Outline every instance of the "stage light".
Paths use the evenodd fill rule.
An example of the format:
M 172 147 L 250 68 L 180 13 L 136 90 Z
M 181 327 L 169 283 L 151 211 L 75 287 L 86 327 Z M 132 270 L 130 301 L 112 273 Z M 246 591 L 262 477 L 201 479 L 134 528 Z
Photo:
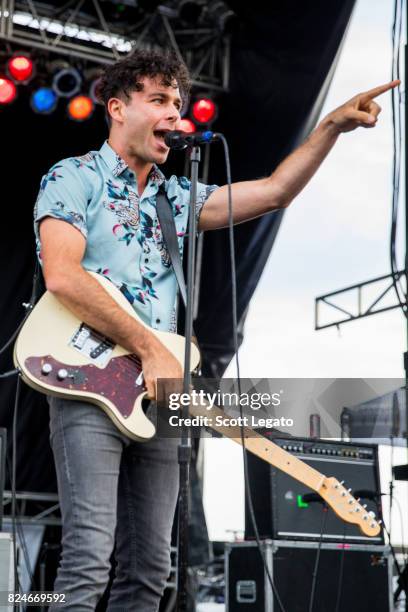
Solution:
M 91 83 L 89 89 L 89 96 L 94 103 L 95 104 L 103 105 L 103 102 L 98 98 L 96 94 L 97 88 L 101 80 L 101 77 L 96 77 Z
M 81 87 L 82 82 L 82 78 L 80 74 L 77 69 L 71 68 L 64 68 L 56 73 L 53 79 L 52 87 L 56 94 L 61 97 L 71 97 L 76 95 L 79 91 Z
M 37 113 L 42 114 L 48 114 L 54 111 L 58 100 L 57 96 L 54 91 L 50 88 L 43 87 L 37 90 L 32 94 L 31 99 L 31 106 L 33 110 Z
M 15 85 L 11 80 L 4 77 L 0 77 L 0 105 L 6 105 L 12 103 L 15 99 L 17 95 L 17 91 Z
M 196 127 L 194 123 L 189 119 L 183 118 L 185 119 L 181 119 L 180 124 L 180 130 L 181 130 L 188 133 L 193 133 L 196 131 Z
M 211 99 L 207 98 L 200 98 L 193 104 L 192 109 L 192 115 L 195 121 L 199 123 L 206 124 L 211 123 L 216 117 L 217 112 L 217 108 L 215 104 Z
M 33 77 L 34 71 L 34 65 L 31 59 L 27 56 L 22 54 L 18 54 L 9 59 L 7 65 L 7 69 L 10 76 L 16 81 L 20 83 L 26 83 Z
M 92 100 L 87 96 L 83 95 L 79 95 L 71 99 L 68 105 L 68 114 L 70 118 L 76 121 L 83 121 L 89 119 L 93 113 L 94 109 L 94 104 Z

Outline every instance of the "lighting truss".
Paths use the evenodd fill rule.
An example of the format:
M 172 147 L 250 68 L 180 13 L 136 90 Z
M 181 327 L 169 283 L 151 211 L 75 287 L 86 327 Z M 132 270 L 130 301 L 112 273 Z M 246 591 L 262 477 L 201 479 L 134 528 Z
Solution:
M 154 7 L 153 11 L 139 11 L 134 21 L 115 23 L 112 19 L 112 3 L 101 0 L 69 0 L 60 6 L 47 2 L 39 2 L 35 0 L 0 0 L 0 39 L 12 44 L 85 60 L 98 64 L 112 63 L 139 48 L 170 48 L 187 63 L 194 86 L 213 91 L 228 91 L 230 63 L 230 37 L 209 21 L 198 27 L 187 26 L 178 18 L 177 2 L 169 2 L 157 6 L 156 2 L 149 3 Z
M 378 277 L 320 296 L 315 299 L 315 330 L 319 330 L 331 327 L 339 327 L 345 323 L 397 308 L 400 308 L 400 304 L 397 300 L 394 291 L 393 276 L 389 274 Z M 334 310 L 342 314 L 337 317 L 333 316 L 331 320 L 327 318 L 328 310 Z M 403 280 L 405 275 L 405 271 L 399 271 L 395 273 L 395 281 Z

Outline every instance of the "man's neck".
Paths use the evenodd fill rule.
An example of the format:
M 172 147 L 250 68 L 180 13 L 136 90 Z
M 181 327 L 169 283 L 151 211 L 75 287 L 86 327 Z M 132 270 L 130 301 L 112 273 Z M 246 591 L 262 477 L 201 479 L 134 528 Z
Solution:
M 128 154 L 126 147 L 122 146 L 113 139 L 109 137 L 108 143 L 111 147 L 126 163 L 130 170 L 135 173 L 138 187 L 138 192 L 140 196 L 142 195 L 147 183 L 148 177 L 153 167 L 153 164 L 149 162 L 142 162 L 140 159 Z

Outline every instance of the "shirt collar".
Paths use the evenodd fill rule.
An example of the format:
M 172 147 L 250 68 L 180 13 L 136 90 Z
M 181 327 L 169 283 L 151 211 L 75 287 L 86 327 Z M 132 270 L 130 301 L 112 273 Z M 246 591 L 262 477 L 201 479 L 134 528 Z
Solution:
M 128 165 L 113 149 L 109 144 L 108 141 L 105 141 L 99 151 L 100 155 L 105 162 L 115 178 L 116 178 L 128 169 Z M 157 185 L 161 185 L 165 180 L 165 176 L 155 163 L 154 164 L 148 178 L 148 182 L 157 183 Z

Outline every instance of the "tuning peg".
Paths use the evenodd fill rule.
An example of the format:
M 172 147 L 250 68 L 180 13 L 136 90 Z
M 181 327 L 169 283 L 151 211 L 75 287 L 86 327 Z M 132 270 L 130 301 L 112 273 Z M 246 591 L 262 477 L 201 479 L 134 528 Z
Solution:
M 363 516 L 363 520 L 368 520 L 369 518 L 368 514 L 367 514 Z
M 354 503 L 354 499 L 350 499 L 348 502 L 350 505 Z
M 379 522 L 378 520 L 377 523 L 380 527 L 383 523 L 383 522 L 380 518 Z
M 341 482 L 340 480 L 340 485 L 343 485 L 345 481 L 343 479 Z
M 360 497 L 356 499 L 356 501 L 358 504 L 361 498 Z
M 364 509 L 367 508 L 367 504 L 363 504 L 363 507 Z
M 372 516 L 370 517 L 375 518 L 375 512 L 371 511 L 367 513 L 370 515 L 368 516 Z
M 356 507 L 355 511 L 356 513 L 360 512 L 360 507 Z

